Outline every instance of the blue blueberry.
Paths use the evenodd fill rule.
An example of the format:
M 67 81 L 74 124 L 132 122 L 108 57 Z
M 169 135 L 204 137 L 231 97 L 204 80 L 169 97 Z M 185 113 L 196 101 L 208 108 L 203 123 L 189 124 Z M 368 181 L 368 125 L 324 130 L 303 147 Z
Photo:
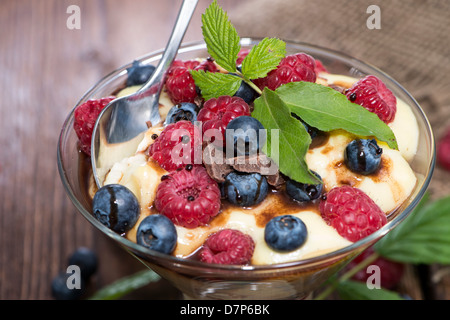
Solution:
M 267 245 L 276 251 L 287 252 L 295 250 L 302 246 L 306 241 L 308 232 L 306 226 L 302 220 L 292 215 L 282 215 L 284 216 L 279 216 L 272 219 L 265 225 L 264 238 Z
M 323 183 L 317 184 L 304 184 L 290 179 L 286 181 L 286 191 L 289 196 L 294 199 L 301 202 L 305 202 L 314 200 L 319 198 L 322 193 L 323 189 Z M 311 172 L 320 179 L 322 178 L 315 172 L 313 171 Z
M 258 93 L 249 85 L 244 81 L 241 81 L 240 87 L 238 89 L 234 95 L 234 96 L 242 98 L 247 104 L 251 104 L 258 97 Z M 237 66 L 237 70 L 241 71 L 241 66 Z M 230 73 L 231 75 L 238 76 L 238 75 L 234 73 Z
M 143 65 L 138 61 L 133 61 L 133 63 L 131 67 L 127 69 L 127 79 L 126 84 L 129 88 L 129 86 L 138 85 L 144 84 L 151 76 L 156 68 L 152 65 Z
M 367 175 L 374 173 L 380 166 L 381 162 L 381 158 L 383 150 L 378 145 L 375 139 L 356 139 L 349 143 L 346 148 L 344 154 L 344 159 L 345 163 L 350 170 L 356 173 Z
M 229 122 L 226 128 L 226 138 L 227 156 L 231 155 L 231 151 L 233 151 L 233 156 L 253 155 L 257 153 L 264 144 L 266 140 L 266 132 L 263 125 L 255 118 L 248 116 L 239 116 Z
M 234 204 L 243 207 L 250 207 L 260 203 L 266 198 L 269 188 L 266 178 L 258 173 L 246 173 L 234 171 L 226 176 L 222 186 L 224 197 Z
M 86 286 L 84 278 L 78 279 L 80 284 L 79 288 L 73 287 L 71 286 L 75 280 L 72 273 L 61 272 L 55 277 L 54 277 L 51 283 L 51 293 L 53 297 L 57 300 L 77 300 L 81 298 L 84 294 L 86 290 Z
M 242 98 L 247 104 L 250 104 L 254 102 L 258 95 L 256 91 L 246 83 L 247 82 L 242 81 L 240 86 L 234 95 L 234 96 Z
M 98 261 L 97 256 L 95 252 L 89 249 L 84 247 L 80 247 L 70 256 L 68 261 L 68 265 L 77 265 L 80 269 L 81 275 L 84 279 L 88 279 L 96 272 L 98 265 Z
M 177 231 L 172 221 L 164 215 L 158 214 L 152 214 L 143 219 L 138 228 L 136 237 L 137 243 L 146 247 L 152 250 L 167 254 L 171 254 L 175 248 L 177 243 Z
M 194 103 L 188 103 L 184 102 L 174 106 L 170 109 L 168 113 L 164 124 L 167 125 L 171 123 L 174 123 L 183 120 L 191 121 L 193 124 L 197 119 L 197 115 L 199 110 L 198 106 Z
M 99 189 L 94 196 L 93 201 L 93 216 L 97 219 L 104 225 L 112 230 L 121 234 L 125 233 L 133 227 L 137 221 L 140 214 L 140 206 L 136 197 L 129 189 L 122 185 L 118 184 L 109 184 Z
M 306 132 L 307 131 L 311 138 L 312 139 L 316 138 L 321 132 L 320 130 L 316 128 L 309 125 L 299 117 L 296 114 L 292 113 L 291 115 L 295 118 L 300 121 L 305 128 Z

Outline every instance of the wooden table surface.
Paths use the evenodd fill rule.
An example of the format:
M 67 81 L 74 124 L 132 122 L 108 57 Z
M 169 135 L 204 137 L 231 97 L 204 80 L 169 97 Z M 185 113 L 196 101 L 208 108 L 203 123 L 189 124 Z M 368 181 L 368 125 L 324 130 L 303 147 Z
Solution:
M 66 267 L 68 257 L 77 247 L 84 246 L 96 251 L 99 258 L 99 269 L 90 284 L 91 290 L 96 290 L 122 277 L 143 269 L 142 265 L 94 228 L 77 212 L 65 193 L 57 170 L 56 159 L 56 148 L 58 136 L 65 117 L 85 91 L 104 75 L 146 53 L 165 46 L 181 2 L 180 0 L 0 0 L 0 96 L 2 101 L 0 105 L 0 299 L 52 299 L 50 285 L 52 278 Z M 437 286 L 430 286 L 433 269 L 419 268 L 410 266 L 402 282 L 401 289 L 415 299 L 432 298 L 444 299 L 450 295 L 449 279 L 444 272 Z M 180 297 L 179 292 L 163 281 L 137 291 L 125 298 L 175 299 Z M 196 13 L 185 37 L 186 41 L 201 39 L 200 15 L 209 4 L 210 0 L 200 0 Z M 70 5 L 77 5 L 81 11 L 81 28 L 72 30 L 67 27 L 68 14 L 67 10 Z M 226 10 L 235 9 L 241 0 L 221 0 L 220 4 Z

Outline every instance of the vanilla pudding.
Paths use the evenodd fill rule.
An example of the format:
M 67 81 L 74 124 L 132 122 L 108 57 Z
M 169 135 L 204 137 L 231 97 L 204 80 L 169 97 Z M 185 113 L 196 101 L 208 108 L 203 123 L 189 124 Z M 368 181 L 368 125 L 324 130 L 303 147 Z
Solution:
M 321 255 L 348 246 L 351 242 L 339 235 L 337 231 L 322 219 L 316 203 L 304 205 L 289 199 L 282 190 L 271 190 L 263 202 L 251 208 L 244 208 L 223 202 L 221 212 L 210 221 L 208 225 L 192 229 L 176 226 L 178 241 L 173 255 L 182 258 L 193 257 L 209 235 L 222 229 L 236 229 L 251 236 L 256 244 L 251 263 L 255 265 L 280 263 L 299 260 Z M 388 215 L 393 212 L 408 198 L 416 184 L 417 179 L 409 164 L 416 152 L 418 143 L 418 126 L 414 115 L 407 104 L 397 98 L 397 113 L 394 121 L 389 124 L 397 139 L 399 150 L 390 149 L 385 143 L 377 141 L 383 149 L 381 169 L 374 174 L 367 175 L 357 174 L 349 170 L 344 163 L 344 150 L 348 143 L 357 137 L 339 129 L 328 133 L 325 141 L 316 146 L 310 148 L 306 156 L 308 167 L 320 175 L 324 183 L 323 187 L 325 192 L 336 186 L 349 185 L 359 188 L 372 198 L 379 207 Z M 136 234 L 139 224 L 146 216 L 157 212 L 153 204 L 161 177 L 169 173 L 148 157 L 147 150 L 154 141 L 153 136 L 161 133 L 163 126 L 150 128 L 143 136 L 133 155 L 115 163 L 106 175 L 103 185 L 117 183 L 128 187 L 136 196 L 141 206 L 141 214 L 139 220 L 133 228 L 123 236 L 136 243 Z M 288 214 L 300 218 L 306 225 L 308 232 L 307 240 L 299 249 L 286 253 L 281 253 L 270 248 L 264 241 L 264 226 L 273 216 Z M 344 76 L 323 73 L 318 76 L 317 83 L 348 88 L 357 80 Z M 160 112 L 163 120 L 173 105 L 164 90 L 160 100 Z M 138 87 L 130 87 L 119 93 L 119 96 L 128 94 L 138 89 Z M 91 197 L 95 193 L 96 188 L 91 178 Z

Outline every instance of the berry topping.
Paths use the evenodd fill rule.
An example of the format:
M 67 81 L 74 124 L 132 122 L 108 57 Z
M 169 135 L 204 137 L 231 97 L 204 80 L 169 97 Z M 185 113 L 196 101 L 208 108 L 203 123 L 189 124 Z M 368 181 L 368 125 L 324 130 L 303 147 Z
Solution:
M 225 229 L 210 235 L 205 242 L 200 252 L 200 260 L 207 263 L 238 265 L 250 264 L 253 254 L 255 246 L 253 239 L 250 236 L 245 234 L 240 231 L 231 229 Z
M 437 148 L 437 160 L 438 164 L 447 170 L 450 170 L 450 129 L 448 129 L 448 130 L 444 136 L 438 141 Z
M 264 232 L 264 238 L 267 245 L 277 251 L 288 252 L 297 249 L 303 245 L 307 237 L 307 228 L 303 221 L 297 217 L 290 215 L 282 215 L 284 216 L 279 216 L 272 219 L 266 224 Z
M 226 146 L 230 148 L 234 147 L 234 156 L 252 155 L 256 154 L 265 143 L 266 137 L 264 126 L 257 119 L 250 116 L 240 116 L 230 121 L 226 128 Z
M 177 122 L 182 120 L 186 120 L 191 122 L 193 123 L 197 120 L 197 116 L 199 108 L 198 107 L 195 103 L 183 102 L 172 107 L 169 111 L 166 118 L 164 125 Z
M 291 116 L 292 116 L 300 121 L 312 139 L 316 138 L 318 136 L 323 134 L 323 132 L 316 128 L 309 125 L 298 116 L 296 114 L 292 113 L 291 112 Z
M 356 173 L 367 175 L 371 174 L 378 170 L 380 166 L 381 162 L 381 158 L 383 150 L 378 145 L 375 139 L 356 139 L 349 143 L 346 148 L 344 154 L 344 159 L 345 163 L 350 170 Z
M 335 228 L 340 235 L 350 241 L 355 242 L 371 234 L 382 227 L 387 221 L 386 215 L 374 201 L 365 193 L 359 189 L 349 186 L 335 187 L 328 192 L 326 196 L 321 202 L 319 206 L 320 211 L 323 218 L 328 224 Z
M 270 71 L 266 77 L 255 80 L 255 84 L 261 89 L 267 87 L 272 90 L 273 90 L 286 83 L 303 81 L 312 82 L 316 82 L 316 74 L 315 70 L 316 66 L 315 60 L 310 55 L 303 53 L 298 53 L 296 54 L 287 56 L 282 59 L 278 67 L 274 70 Z
M 80 247 L 70 256 L 68 261 L 68 265 L 75 265 L 79 267 L 81 273 L 81 277 L 87 280 L 96 272 L 98 265 L 98 260 L 97 256 L 95 252 L 89 249 L 84 247 Z
M 370 75 L 358 81 L 349 89 L 345 91 L 345 94 L 350 101 L 362 106 L 371 112 L 377 114 L 380 119 L 386 123 L 390 123 L 394 120 L 397 108 L 396 105 L 396 98 L 380 79 L 372 75 Z
M 218 98 L 212 98 L 205 102 L 197 117 L 198 121 L 203 122 L 202 125 L 203 134 L 206 134 L 216 145 L 223 146 L 223 142 L 225 138 L 225 130 L 230 121 L 240 116 L 250 116 L 250 109 L 248 104 L 242 99 L 238 97 L 222 96 Z M 206 132 L 211 129 L 212 131 Z
M 294 199 L 301 202 L 305 202 L 314 200 L 318 198 L 322 194 L 323 188 L 323 184 L 315 184 L 317 185 L 309 184 L 304 184 L 290 179 L 286 181 L 286 191 L 289 196 Z M 321 177 L 317 173 L 313 172 L 320 180 Z
M 182 120 L 174 123 L 168 124 L 154 142 L 149 148 L 149 154 L 151 158 L 158 162 L 161 167 L 168 171 L 172 171 L 184 167 L 189 164 L 201 163 L 201 138 L 200 129 L 191 122 L 186 120 Z
M 328 73 L 328 70 L 326 69 L 321 61 L 317 59 L 315 59 L 315 72 L 316 74 L 323 73 Z
M 186 60 L 188 61 L 175 60 L 167 72 L 166 87 L 168 93 L 173 103 L 178 104 L 182 102 L 193 102 L 197 96 L 197 91 L 195 83 L 190 71 L 191 70 L 200 70 L 212 72 L 216 72 L 217 68 L 212 60 L 208 59 L 202 62 L 195 60 Z
M 131 86 L 145 84 L 151 76 L 156 68 L 155 66 L 151 65 L 143 65 L 138 61 L 133 61 L 133 63 L 131 67 L 127 69 L 127 75 L 128 75 L 126 83 L 127 87 Z
M 386 289 L 392 289 L 399 283 L 402 276 L 405 268 L 404 264 L 392 261 L 380 256 L 376 260 L 371 263 L 371 266 L 378 266 L 380 269 L 379 276 L 380 274 L 380 286 Z M 358 264 L 370 256 L 374 253 L 373 247 L 369 247 L 358 256 L 354 259 L 346 266 L 346 270 L 354 269 Z M 373 273 L 367 271 L 367 269 L 363 269 L 358 272 L 352 277 L 353 280 L 360 281 L 366 283 L 369 278 Z
M 204 60 L 197 66 L 193 68 L 195 69 L 193 70 L 199 70 L 211 72 L 217 72 L 218 70 L 218 69 L 212 58 L 208 58 Z
M 205 167 L 198 165 L 186 166 L 186 169 L 174 171 L 163 177 L 161 182 L 158 186 L 156 193 L 155 206 L 158 211 L 168 217 L 175 224 L 183 227 L 190 228 L 206 225 L 211 219 L 219 213 L 220 207 L 220 190 L 217 184 L 208 174 Z
M 129 189 L 122 185 L 118 184 L 110 184 L 104 186 L 97 191 L 93 199 L 93 213 L 94 217 L 107 227 L 121 234 L 125 233 L 135 225 L 140 215 L 140 206 L 136 197 Z
M 234 171 L 226 176 L 222 186 L 224 195 L 228 200 L 229 202 L 242 207 L 249 207 L 261 203 L 267 195 L 269 190 L 269 186 L 265 177 L 258 173 L 246 173 Z
M 238 54 L 238 57 L 236 63 L 237 66 L 240 66 L 247 55 L 249 54 L 250 50 L 251 49 L 241 49 Z
M 105 106 L 109 104 L 115 97 L 104 97 L 106 98 L 95 99 L 91 99 L 80 105 L 75 109 L 74 116 L 74 128 L 79 140 L 80 148 L 83 152 L 89 156 L 91 155 L 91 143 L 92 135 L 96 120 L 101 112 Z
M 234 95 L 234 96 L 242 98 L 247 104 L 251 104 L 258 96 L 257 92 L 246 83 L 247 82 L 242 81 L 240 86 Z
M 164 215 L 158 214 L 153 214 L 144 218 L 139 225 L 136 236 L 137 243 L 146 247 L 152 250 L 167 254 L 171 254 L 175 248 L 177 243 L 177 231 L 172 221 Z
M 179 60 L 175 60 L 169 69 L 167 73 L 167 79 L 165 85 L 170 98 L 174 104 L 178 104 L 182 102 L 194 102 L 194 100 L 197 96 L 197 93 L 195 83 L 189 71 L 200 63 L 196 61 L 188 61 L 184 62 Z

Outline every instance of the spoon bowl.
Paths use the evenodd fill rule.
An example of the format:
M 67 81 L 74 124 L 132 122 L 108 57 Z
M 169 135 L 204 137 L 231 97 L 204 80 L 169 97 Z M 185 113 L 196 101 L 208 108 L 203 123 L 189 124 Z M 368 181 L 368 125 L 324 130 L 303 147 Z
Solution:
M 150 126 L 155 126 L 161 122 L 159 111 L 159 96 L 164 83 L 167 71 L 170 67 L 175 57 L 198 2 L 198 0 L 184 0 L 179 12 L 175 25 L 163 55 L 151 77 L 136 93 L 113 100 L 103 109 L 98 118 L 94 127 L 91 145 L 91 160 L 95 181 L 98 187 L 102 187 L 104 177 L 113 164 L 132 154 L 137 146 L 141 136 Z

